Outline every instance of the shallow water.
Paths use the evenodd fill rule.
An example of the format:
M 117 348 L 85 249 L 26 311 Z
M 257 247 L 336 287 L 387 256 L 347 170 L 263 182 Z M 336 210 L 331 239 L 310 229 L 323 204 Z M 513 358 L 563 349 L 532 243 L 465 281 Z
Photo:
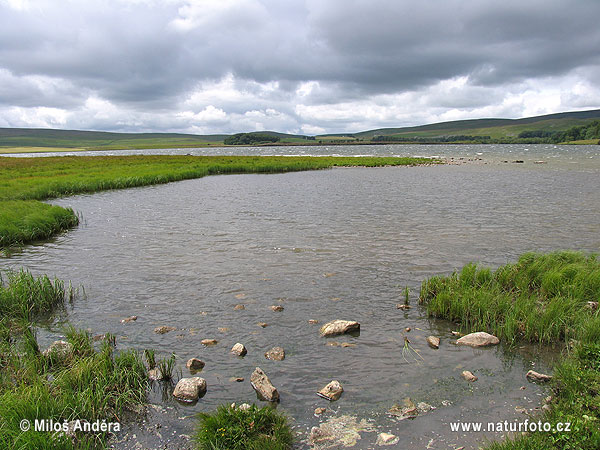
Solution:
M 194 406 L 182 406 L 168 398 L 163 402 L 158 387 L 150 398 L 159 408 L 150 415 L 150 422 L 160 421 L 162 440 L 170 439 L 170 448 L 189 445 L 177 435 L 193 433 L 195 412 L 211 410 L 223 403 L 257 401 L 248 379 L 256 366 L 262 367 L 282 394 L 279 408 L 293 417 L 303 440 L 310 429 L 333 415 L 348 414 L 371 420 L 376 429 L 400 435 L 399 447 L 446 449 L 450 445 L 477 448 L 478 440 L 500 434 L 450 432 L 451 421 L 494 422 L 527 418 L 514 407 L 537 408 L 545 390 L 524 380 L 527 369 L 549 370 L 556 353 L 535 348 L 474 350 L 453 345 L 454 324 L 429 319 L 417 303 L 419 283 L 432 275 L 449 273 L 474 260 L 493 267 L 515 260 L 522 252 L 567 249 L 600 251 L 600 177 L 587 155 L 546 164 L 507 164 L 498 156 L 472 164 L 427 167 L 353 168 L 271 175 L 225 175 L 150 187 L 78 196 L 53 201 L 82 213 L 82 225 L 48 243 L 31 246 L 0 260 L 0 268 L 24 266 L 36 273 L 47 273 L 85 286 L 86 296 L 77 299 L 63 319 L 95 333 L 116 333 L 120 347 L 155 348 L 162 357 L 175 352 L 178 366 L 186 376 L 185 361 L 196 356 L 207 362 L 202 375 L 208 382 L 208 394 Z M 307 319 L 324 322 L 338 318 L 361 321 L 361 335 L 324 339 Z M 438 408 L 415 420 L 393 421 L 385 412 L 406 397 Z M 329 404 L 314 393 L 334 378 L 346 389 L 340 401 Z M 286 349 L 286 360 L 279 362 L 265 360 L 263 353 L 275 345 Z M 137 438 L 151 447 L 161 440 L 154 432 L 133 429 Z M 46 344 L 60 333 L 60 319 L 39 334 Z M 411 309 L 405 313 L 397 309 L 405 286 L 411 287 Z M 363 433 L 355 448 L 373 448 L 377 432 Z M 228 354 L 235 342 L 245 343 L 249 354 L 242 359 Z M 423 359 L 402 353 L 405 334 Z M 431 334 L 441 337 L 440 350 L 429 349 L 424 338 Z M 471 385 L 460 377 L 461 370 L 472 370 L 480 379 Z M 176 326 L 178 330 L 161 336 L 152 331 L 159 325 Z M 199 342 L 206 337 L 220 340 L 215 347 L 203 347 Z M 313 410 L 322 405 L 330 410 L 323 418 L 314 417 Z M 121 325 L 121 318 L 137 314 L 138 321 Z M 330 346 L 331 341 L 357 344 L 353 347 Z M 116 448 L 131 448 L 133 439 L 116 444 Z M 270 311 L 274 304 L 284 305 L 283 313 Z M 245 377 L 243 384 L 230 381 L 230 377 Z M 235 304 L 245 304 L 245 311 L 234 311 Z M 257 322 L 269 323 L 263 330 Z

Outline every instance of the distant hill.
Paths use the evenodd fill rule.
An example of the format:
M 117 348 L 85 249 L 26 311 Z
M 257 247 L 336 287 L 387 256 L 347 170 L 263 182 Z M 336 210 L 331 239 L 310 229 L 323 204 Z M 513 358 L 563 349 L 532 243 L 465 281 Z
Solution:
M 518 119 L 508 119 L 492 118 L 454 121 L 399 128 L 384 128 L 353 133 L 331 134 L 316 136 L 296 135 L 263 130 L 260 134 L 276 137 L 280 140 L 272 145 L 307 145 L 323 143 L 331 144 L 385 142 L 416 142 L 420 143 L 433 142 L 474 142 L 542 142 L 575 141 L 597 143 L 598 126 L 590 124 L 600 119 L 600 110 L 595 110 L 559 113 Z M 223 145 L 223 141 L 232 135 L 221 134 L 209 135 L 198 135 L 174 133 L 120 133 L 93 131 L 23 128 L 0 128 L 0 148 L 24 150 L 35 148 L 110 150 L 115 149 L 174 148 L 202 147 Z

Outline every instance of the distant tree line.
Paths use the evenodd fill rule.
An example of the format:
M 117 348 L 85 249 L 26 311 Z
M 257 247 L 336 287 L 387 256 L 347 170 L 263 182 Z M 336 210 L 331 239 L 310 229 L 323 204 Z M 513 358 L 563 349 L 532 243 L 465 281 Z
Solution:
M 600 121 L 596 120 L 587 125 L 575 126 L 563 131 L 547 131 L 543 130 L 529 131 L 523 131 L 517 136 L 522 139 L 527 139 L 536 138 L 543 142 L 554 143 L 584 140 L 589 140 L 600 139 Z
M 273 143 L 281 141 L 279 137 L 264 133 L 239 133 L 228 137 L 223 140 L 225 145 L 253 145 L 267 143 Z

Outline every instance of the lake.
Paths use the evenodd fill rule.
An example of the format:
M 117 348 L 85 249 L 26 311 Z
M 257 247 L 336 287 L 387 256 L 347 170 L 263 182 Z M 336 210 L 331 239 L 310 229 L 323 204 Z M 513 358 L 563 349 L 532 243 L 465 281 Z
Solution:
M 55 200 L 54 204 L 72 207 L 82 215 L 81 226 L 48 242 L 30 246 L 0 259 L 0 268 L 25 267 L 36 273 L 47 273 L 86 288 L 67 311 L 39 331 L 43 346 L 60 336 L 64 320 L 94 333 L 115 333 L 120 348 L 155 348 L 158 356 L 177 355 L 177 366 L 187 377 L 186 360 L 195 356 L 207 362 L 200 375 L 207 380 L 208 392 L 195 406 L 180 405 L 155 386 L 150 399 L 154 405 L 145 424 L 128 426 L 114 448 L 133 448 L 136 439 L 150 447 L 169 441 L 169 448 L 186 448 L 191 445 L 181 434 L 192 435 L 197 411 L 209 411 L 224 403 L 258 402 L 248 380 L 255 367 L 261 367 L 281 393 L 280 409 L 291 415 L 302 442 L 311 428 L 333 417 L 349 415 L 368 420 L 374 429 L 399 435 L 401 448 L 448 449 L 450 445 L 477 448 L 480 438 L 500 438 L 501 434 L 451 432 L 449 423 L 458 421 L 499 422 L 525 419 L 519 408 L 536 409 L 547 392 L 524 379 L 527 370 L 550 371 L 558 350 L 534 347 L 475 349 L 454 346 L 453 323 L 429 319 L 417 302 L 420 283 L 433 275 L 448 274 L 471 261 L 494 267 L 511 262 L 524 252 L 569 249 L 600 251 L 600 150 L 598 146 L 445 146 L 266 147 L 255 150 L 262 154 L 353 154 L 443 156 L 456 164 L 425 167 L 351 168 L 269 175 L 225 175 L 120 191 L 110 191 Z M 319 337 L 319 325 L 337 318 L 360 321 L 361 335 L 326 339 Z M 395 421 L 386 411 L 407 397 L 437 408 L 413 420 Z M 333 379 L 341 381 L 345 391 L 340 400 L 330 404 L 314 393 Z M 373 448 L 378 432 L 363 432 L 353 449 Z M 285 361 L 267 361 L 263 353 L 276 345 L 286 350 Z M 236 341 L 246 345 L 249 354 L 242 359 L 228 353 Z M 395 305 L 404 301 L 404 287 L 409 286 L 411 310 L 401 311 Z M 214 149 L 182 149 L 165 153 L 218 154 Z M 441 337 L 440 349 L 430 349 L 424 339 L 429 335 Z M 480 379 L 470 384 L 460 377 L 462 370 L 473 371 Z M 178 328 L 161 336 L 152 330 L 161 324 Z M 207 337 L 219 340 L 216 346 L 204 347 L 199 342 Z M 249 154 L 254 149 L 221 149 L 232 154 Z M 418 354 L 403 351 L 405 335 Z M 316 407 L 328 407 L 328 412 L 319 418 L 312 413 Z M 137 314 L 136 322 L 122 324 L 120 319 Z M 283 312 L 272 312 L 270 305 L 283 305 Z M 231 377 L 245 377 L 245 382 L 230 381 Z M 309 448 L 300 441 L 296 448 Z M 240 303 L 245 310 L 233 310 Z

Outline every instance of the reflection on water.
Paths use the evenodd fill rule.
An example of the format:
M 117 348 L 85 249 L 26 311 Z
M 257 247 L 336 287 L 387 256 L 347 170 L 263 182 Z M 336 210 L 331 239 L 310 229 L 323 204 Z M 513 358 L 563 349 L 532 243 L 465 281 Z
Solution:
M 85 286 L 87 296 L 76 301 L 67 318 L 77 327 L 116 334 L 121 347 L 154 348 L 163 356 L 175 352 L 184 375 L 186 359 L 197 356 L 206 362 L 207 395 L 192 408 L 162 401 L 158 390 L 152 397 L 164 410 L 151 416 L 167 430 L 188 434 L 193 433 L 194 418 L 179 419 L 224 403 L 257 401 L 248 379 L 254 368 L 260 365 L 281 392 L 280 408 L 295 418 L 295 425 L 303 434 L 330 416 L 348 414 L 370 420 L 377 430 L 398 434 L 401 446 L 440 449 L 459 444 L 473 449 L 484 434 L 451 433 L 449 421 L 492 421 L 525 419 L 514 407 L 537 408 L 544 390 L 526 381 L 524 375 L 533 366 L 546 371 L 555 352 L 543 357 L 529 347 L 512 351 L 503 347 L 480 350 L 453 346 L 453 324 L 429 319 L 416 302 L 421 281 L 435 274 L 447 274 L 473 260 L 497 267 L 530 250 L 545 251 L 568 248 L 596 251 L 600 250 L 600 184 L 597 169 L 567 170 L 546 165 L 514 165 L 510 164 L 371 169 L 357 168 L 272 175 L 239 175 L 217 176 L 159 186 L 78 196 L 54 201 L 83 213 L 83 225 L 49 243 L 28 247 L 0 261 L 2 268 L 24 266 L 37 273 L 49 273 Z M 338 318 L 361 321 L 361 335 L 320 339 L 317 325 L 307 323 L 310 318 L 322 323 Z M 438 408 L 417 419 L 395 422 L 385 411 L 406 397 Z M 340 401 L 329 404 L 314 393 L 335 378 L 346 390 Z M 277 345 L 286 350 L 285 361 L 266 361 L 264 352 Z M 405 359 L 402 352 L 405 334 L 423 359 Z M 397 310 L 405 285 L 411 287 L 411 310 Z M 373 448 L 377 433 L 364 433 L 354 448 Z M 238 341 L 249 349 L 245 358 L 233 357 L 228 351 Z M 440 350 L 430 350 L 424 339 L 431 334 L 441 337 Z M 470 370 L 480 378 L 475 384 L 460 379 L 462 370 Z M 159 325 L 177 326 L 177 330 L 161 336 L 152 331 Z M 61 329 L 55 325 L 41 335 L 47 343 Z M 330 410 L 323 419 L 312 415 L 315 408 L 325 406 Z M 218 339 L 218 345 L 204 348 L 199 342 L 206 337 Z M 120 318 L 137 315 L 138 321 L 121 325 Z M 347 347 L 328 345 L 333 341 L 357 344 Z M 272 312 L 270 305 L 283 304 L 283 312 Z M 244 383 L 231 382 L 231 377 L 245 377 Z M 233 310 L 236 304 L 245 304 L 245 310 Z

